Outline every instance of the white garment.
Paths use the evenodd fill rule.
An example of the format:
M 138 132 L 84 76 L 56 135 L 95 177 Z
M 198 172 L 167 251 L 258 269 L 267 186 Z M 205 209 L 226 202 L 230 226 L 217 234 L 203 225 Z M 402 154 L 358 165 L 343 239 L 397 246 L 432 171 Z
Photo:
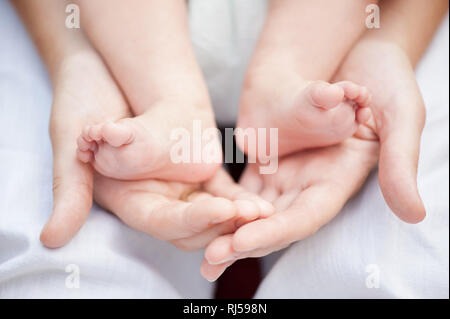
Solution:
M 232 124 L 236 122 L 240 93 L 245 71 L 251 56 L 266 15 L 267 0 L 189 0 L 189 13 L 191 37 L 198 60 L 201 67 L 209 89 L 216 118 L 222 124 Z
M 139 297 L 144 298 L 211 297 L 212 286 L 198 275 L 201 253 L 182 253 L 171 246 L 130 229 L 113 216 L 96 207 L 92 211 L 86 223 L 73 241 L 62 249 L 50 250 L 42 247 L 38 239 L 40 230 L 51 212 L 51 150 L 47 130 L 51 93 L 44 70 L 26 34 L 6 0 L 0 0 L 0 278 L 0 298 L 25 297 Z M 386 207 L 374 174 L 360 192 L 334 220 L 312 237 L 292 246 L 274 264 L 258 290 L 257 297 L 448 297 L 448 243 L 449 239 L 448 216 L 449 203 L 448 198 L 448 17 L 417 74 L 429 111 L 423 141 L 419 175 L 419 186 L 428 211 L 428 218 L 418 226 L 401 223 Z M 209 87 L 217 116 L 221 122 L 231 122 L 236 118 L 238 97 L 245 68 L 265 16 L 266 0 L 190 0 L 190 20 L 193 42 Z M 80 288 L 67 288 L 66 277 L 73 278 L 73 263 L 80 269 Z M 379 288 L 366 288 L 367 275 L 372 279 L 379 270 Z M 68 265 L 72 273 L 64 272 Z

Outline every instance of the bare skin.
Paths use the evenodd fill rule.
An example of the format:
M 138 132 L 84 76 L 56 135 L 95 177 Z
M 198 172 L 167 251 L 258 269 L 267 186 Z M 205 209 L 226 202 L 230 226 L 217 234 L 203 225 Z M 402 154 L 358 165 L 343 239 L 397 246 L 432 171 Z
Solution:
M 201 274 L 210 281 L 216 280 L 235 260 L 251 257 L 261 257 L 286 247 L 292 243 L 313 235 L 319 228 L 327 223 L 337 215 L 350 197 L 357 192 L 364 182 L 377 160 L 379 149 L 379 144 L 377 140 L 368 140 L 356 138 L 350 138 L 339 145 L 304 151 L 280 159 L 278 172 L 273 175 L 259 175 L 257 164 L 249 165 L 241 179 L 241 185 L 269 201 L 275 206 L 276 213 L 268 218 L 254 221 L 240 227 L 235 233 L 218 237 L 209 244 L 205 252 L 205 258 L 201 266 Z
M 232 178 L 221 168 L 211 179 L 204 183 L 189 183 L 169 182 L 149 179 L 138 181 L 122 181 L 108 178 L 96 173 L 95 180 L 94 196 L 97 203 L 116 214 L 123 222 L 131 227 L 161 240 L 167 240 L 182 250 L 191 251 L 201 249 L 219 236 L 233 233 L 241 225 L 260 218 L 265 218 L 271 215 L 274 211 L 271 204 L 233 182 Z
M 257 88 L 244 91 L 241 105 L 242 109 L 238 126 L 244 130 L 252 127 L 269 129 L 273 127 L 278 128 L 278 153 L 282 156 L 304 149 L 333 145 L 341 142 L 355 133 L 359 126 L 369 121 L 371 117 L 371 95 L 368 89 L 348 81 L 339 82 L 331 85 L 322 81 L 316 81 L 312 82 L 306 81 L 299 87 L 299 81 L 293 81 L 291 86 L 286 79 L 280 80 L 266 75 L 261 77 L 264 83 Z M 245 134 L 237 134 L 236 139 L 237 143 L 248 155 L 256 157 L 258 150 L 252 155 L 252 149 L 245 144 Z M 254 108 L 264 106 L 264 111 Z M 257 81 L 253 76 L 253 84 Z M 266 97 L 272 96 L 273 100 Z M 283 83 L 281 89 L 279 83 Z
M 238 126 L 245 129 L 251 127 L 278 128 L 278 154 L 282 156 L 304 149 L 337 144 L 355 133 L 359 125 L 370 120 L 370 90 L 356 82 L 346 81 L 330 84 L 322 80 L 328 80 L 337 69 L 341 61 L 365 29 L 365 6 L 375 1 L 361 1 L 347 0 L 343 2 L 321 0 L 311 5 L 310 1 L 272 0 L 269 6 L 268 16 L 248 69 L 242 93 Z M 245 145 L 244 136 L 237 135 L 237 142 L 248 155 L 256 157 L 257 151 Z M 296 33 L 292 30 L 304 30 Z M 326 27 L 322 26 L 326 20 Z
M 51 122 L 52 142 L 55 156 L 54 173 L 54 212 L 42 232 L 41 240 L 46 246 L 54 248 L 61 246 L 72 238 L 85 221 L 92 202 L 92 196 L 102 206 L 115 214 L 129 226 L 161 239 L 172 241 L 178 246 L 186 250 L 201 249 L 216 236 L 234 231 L 237 220 L 247 222 L 273 213 L 271 205 L 237 186 L 232 197 L 225 198 L 228 194 L 209 193 L 206 184 L 158 181 L 149 179 L 138 181 L 124 182 L 96 174 L 93 181 L 93 172 L 90 165 L 81 163 L 76 157 L 76 144 L 73 139 L 76 135 L 79 128 L 86 124 L 86 119 L 104 118 L 117 119 L 129 114 L 128 107 L 117 88 L 98 57 L 89 55 L 74 57 L 66 63 L 55 88 Z M 222 171 L 214 176 L 222 185 L 232 185 L 235 183 Z M 99 113 L 98 104 L 108 105 L 109 109 Z M 89 69 L 91 77 L 92 82 L 86 82 L 85 77 Z M 86 174 L 76 175 L 77 170 Z
M 416 180 L 421 136 L 425 120 L 425 107 L 420 90 L 415 78 L 414 69 L 426 49 L 442 19 L 448 10 L 448 1 L 440 0 L 427 3 L 417 0 L 401 0 L 397 1 L 383 1 L 381 9 L 384 13 L 381 17 L 382 28 L 368 31 L 351 51 L 335 76 L 336 81 L 346 78 L 356 81 L 368 87 L 374 95 L 372 109 L 376 123 L 376 132 L 380 139 L 379 176 L 379 183 L 385 199 L 393 212 L 401 219 L 410 223 L 416 223 L 425 218 L 426 212 L 419 193 Z
M 285 222 L 279 223 L 278 213 L 272 218 L 268 218 L 267 222 L 257 221 L 243 226 L 237 231 L 235 236 L 220 237 L 210 245 L 207 251 L 207 257 L 201 269 L 207 278 L 214 279 L 229 265 L 236 259 L 250 256 L 263 255 L 286 246 L 291 242 L 302 238 L 312 233 L 336 214 L 341 204 L 345 202 L 353 192 L 354 188 L 358 188 L 359 182 L 364 179 L 368 171 L 370 171 L 373 152 L 377 153 L 376 148 L 368 147 L 362 145 L 375 145 L 379 143 L 367 138 L 365 134 L 361 136 L 357 130 L 355 137 L 338 146 L 331 147 L 320 150 L 300 152 L 284 158 L 280 166 L 280 171 L 284 171 L 282 167 L 287 167 L 310 181 L 310 185 L 301 184 L 295 185 L 294 180 L 291 185 L 288 180 L 276 182 L 281 176 L 263 181 L 268 187 L 285 183 L 298 190 L 312 189 L 306 194 L 322 194 L 327 188 L 322 186 L 333 185 L 336 177 L 346 179 L 351 175 L 349 186 L 336 194 L 330 205 L 324 208 L 322 214 L 309 223 L 303 229 L 298 222 L 306 220 L 298 218 L 297 214 L 284 214 Z M 74 117 L 75 125 L 60 120 L 73 114 L 61 106 L 56 107 L 66 103 L 56 103 L 56 93 L 53 113 L 61 115 L 52 117 L 59 120 L 52 120 L 52 141 L 55 153 L 55 175 L 58 182 L 55 191 L 55 211 L 48 227 L 44 230 L 42 239 L 50 246 L 56 247 L 65 243 L 71 238 L 81 225 L 90 207 L 90 198 L 89 193 L 92 188 L 92 170 L 88 165 L 84 165 L 75 160 L 74 139 L 78 133 L 71 134 L 76 131 L 80 132 L 85 125 L 85 117 L 80 114 Z M 395 112 L 392 108 L 381 112 L 376 112 L 377 106 L 373 107 L 376 125 L 371 127 L 380 139 L 381 148 L 380 167 L 380 181 L 384 173 L 386 177 L 393 173 L 392 169 L 398 169 L 402 164 L 388 165 L 389 159 L 393 162 L 399 157 L 383 156 L 383 154 L 393 154 L 392 151 L 400 146 L 400 152 L 395 154 L 401 154 L 399 162 L 404 164 L 406 168 L 400 171 L 400 178 L 389 183 L 381 183 L 384 193 L 391 185 L 393 192 L 397 191 L 401 193 L 403 189 L 416 190 L 415 181 L 415 161 L 418 151 L 418 137 L 422 129 L 423 115 L 418 107 L 417 111 L 411 112 L 400 106 Z M 410 88 L 414 88 L 415 82 L 411 81 L 411 65 L 417 61 L 425 47 L 417 49 L 417 45 L 411 43 L 418 43 L 426 47 L 427 40 L 432 35 L 437 23 L 448 5 L 444 2 L 439 2 L 441 7 L 434 7 L 432 12 L 423 7 L 418 10 L 405 10 L 404 2 L 400 1 L 395 3 L 403 3 L 403 7 L 397 8 L 390 12 L 414 12 L 413 18 L 408 14 L 408 19 L 413 22 L 409 27 L 408 36 L 402 31 L 397 29 L 389 34 L 382 33 L 383 44 L 389 43 L 388 47 L 392 45 L 400 54 L 394 54 L 395 59 L 393 65 L 403 64 L 405 55 L 409 58 L 409 64 L 402 73 Z M 128 182 L 118 181 L 101 177 L 97 181 L 103 179 L 109 182 L 95 188 L 100 192 L 96 196 L 101 203 L 102 199 L 106 203 L 115 199 L 107 196 L 117 189 L 124 189 L 123 194 L 131 195 L 130 202 L 124 200 L 115 202 L 113 210 L 125 212 L 128 204 L 141 208 L 147 204 L 146 198 L 140 196 L 141 187 L 150 194 L 168 195 L 171 200 L 181 200 L 186 201 L 186 193 L 180 190 L 180 186 L 175 186 L 175 190 L 167 194 L 166 183 L 156 183 L 157 187 L 151 182 Z M 73 52 L 73 41 L 70 46 L 61 44 L 54 46 L 48 41 L 37 41 L 45 61 L 55 61 L 59 63 L 50 63 L 49 68 L 51 74 L 58 75 L 51 78 L 54 84 L 70 81 L 56 81 L 60 72 L 60 65 L 65 61 L 76 61 L 68 58 L 62 53 Z M 325 181 L 304 169 L 294 165 L 297 161 L 302 163 L 306 166 L 315 167 L 316 174 L 322 171 L 332 170 L 324 155 L 331 159 L 349 161 L 356 159 L 362 163 L 367 163 L 368 168 L 362 164 L 355 172 L 341 175 L 337 173 Z M 395 210 L 399 210 L 403 207 L 413 207 L 412 213 L 408 212 L 404 215 L 406 220 L 412 222 L 420 221 L 425 213 L 417 203 L 421 203 L 417 193 L 407 191 L 405 196 L 400 196 L 386 199 Z M 217 226 L 212 225 L 206 230 L 209 240 L 222 233 L 232 232 L 235 217 L 230 216 L 229 220 Z M 410 125 L 402 126 L 398 129 L 392 125 L 386 125 L 384 119 L 396 113 L 398 109 L 400 119 L 408 118 L 412 115 L 413 120 Z M 346 79 L 357 81 L 368 74 L 359 74 L 346 71 L 347 67 L 342 67 L 334 80 L 339 81 L 343 77 L 350 76 Z M 300 194 L 301 202 L 308 209 L 316 206 L 323 197 L 307 196 Z M 417 98 L 411 98 L 418 92 L 413 90 L 414 94 L 408 94 L 408 105 L 412 100 L 412 105 L 420 105 Z M 261 230 L 278 235 L 272 238 L 266 236 L 261 239 Z M 371 82 L 367 81 L 367 85 L 370 90 L 374 89 L 374 94 L 388 88 L 383 86 L 378 90 L 369 86 Z M 34 33 L 39 33 L 39 22 L 30 26 Z M 189 240 L 177 242 L 180 237 L 173 240 L 181 247 L 186 244 Z M 417 21 L 427 20 L 426 28 L 417 23 Z M 405 206 L 411 199 L 409 195 L 413 196 L 413 206 Z M 194 242 L 199 234 L 205 235 L 201 232 L 189 238 Z M 354 59 L 347 58 L 343 65 L 349 64 Z M 200 192 L 206 189 L 205 184 L 195 192 Z M 54 52 L 55 48 L 65 48 L 60 52 Z M 116 115 L 110 115 L 112 121 L 116 121 Z M 188 186 L 187 193 L 192 192 L 192 186 Z M 288 236 L 280 237 L 286 229 Z M 361 41 L 361 43 L 374 43 L 372 37 L 369 42 Z M 39 12 L 39 8 L 35 6 L 33 13 Z M 231 258 L 225 258 L 226 263 L 222 257 L 230 257 L 229 251 L 232 250 Z M 79 194 L 79 198 L 72 198 L 74 193 Z M 105 113 L 97 115 L 99 119 L 105 116 Z M 426 13 L 427 17 L 421 17 L 419 13 Z M 257 236 L 261 241 L 255 241 L 253 235 Z M 288 202 L 286 197 L 278 202 Z M 222 248 L 232 247 L 228 252 Z M 348 71 L 353 71 L 357 69 L 349 67 Z M 227 247 L 227 238 L 231 239 L 230 243 Z M 228 200 L 235 201 L 234 195 Z M 89 118 L 96 119 L 97 117 L 88 115 Z M 214 177 L 213 181 L 223 181 Z M 315 75 L 308 78 L 314 81 Z M 123 113 L 120 118 L 129 116 Z M 404 213 L 396 211 L 401 217 Z M 30 22 L 30 16 L 24 20 Z M 49 30 L 58 30 L 58 28 L 49 28 Z M 100 87 L 94 86 L 94 92 Z M 382 21 L 384 26 L 389 21 Z M 289 161 L 290 156 L 296 161 Z M 251 171 L 245 176 L 252 176 Z M 358 57 L 357 49 L 354 56 Z M 175 204 L 169 207 L 179 207 Z M 166 205 L 165 199 L 161 204 Z M 235 237 L 240 239 L 233 242 Z M 400 142 L 393 144 L 393 140 Z M 178 210 L 174 210 L 175 217 Z M 226 228 L 220 230 L 218 226 Z M 135 220 L 131 217 L 130 223 Z M 61 228 L 60 234 L 56 231 Z M 393 93 L 387 95 L 397 96 Z M 137 214 L 137 219 L 142 214 Z M 415 3 L 416 9 L 419 3 Z M 22 13 L 28 10 L 22 9 Z M 414 138 L 406 138 L 410 135 Z M 407 179 L 401 179 L 406 175 Z M 234 190 L 229 194 L 235 194 Z M 293 200 L 291 205 L 297 202 Z M 187 225 L 188 229 L 193 225 Z M 71 36 L 65 35 L 66 39 Z M 117 191 L 115 195 L 120 196 Z M 370 68 L 364 71 L 369 72 Z M 323 78 L 318 75 L 318 79 Z M 383 152 L 383 148 L 388 151 Z M 218 188 L 213 188 L 215 192 Z M 48 10 L 45 11 L 48 16 Z M 45 53 L 47 48 L 49 52 Z M 102 193 L 104 197 L 100 198 Z M 386 164 L 382 164 L 383 160 Z M 244 192 L 245 196 L 249 196 Z
M 425 118 L 423 101 L 414 74 L 413 68 L 425 50 L 441 20 L 448 9 L 448 1 L 437 1 L 432 4 L 419 1 L 386 1 L 381 4 L 381 11 L 385 13 L 382 22 L 383 28 L 374 32 L 368 31 L 349 53 L 334 77 L 334 81 L 349 79 L 367 86 L 373 93 L 373 102 L 372 106 L 374 121 L 368 125 L 361 126 L 354 136 L 339 145 L 290 155 L 279 162 L 279 172 L 270 178 L 264 178 L 255 174 L 255 167 L 250 166 L 241 179 L 242 185 L 254 191 L 273 203 L 277 212 L 270 218 L 249 223 L 238 229 L 235 234 L 218 237 L 207 247 L 201 269 L 203 276 L 209 280 L 215 280 L 237 259 L 265 256 L 311 235 L 338 214 L 342 206 L 360 187 L 378 159 L 380 187 L 388 204 L 398 217 L 409 223 L 419 223 L 425 216 L 425 210 L 417 188 L 416 177 L 420 138 Z M 372 139 L 370 132 L 375 133 L 378 138 Z M 289 174 L 285 174 L 285 166 L 289 167 Z M 295 192 L 288 192 L 289 188 L 293 188 Z M 351 172 L 347 165 L 353 165 Z
M 205 181 L 215 174 L 222 161 L 221 147 L 218 138 L 208 146 L 214 158 L 202 159 L 201 163 L 175 163 L 170 157 L 170 149 L 177 142 L 170 137 L 174 129 L 183 128 L 192 133 L 194 120 L 201 121 L 202 129 L 215 128 L 215 122 L 207 89 L 191 45 L 188 29 L 186 5 L 185 1 L 135 0 L 132 5 L 120 0 L 107 1 L 103 0 L 95 1 L 78 0 L 82 13 L 82 25 L 93 44 L 103 57 L 117 80 L 126 97 L 135 116 L 113 122 L 104 120 L 85 127 L 78 139 L 78 154 L 81 161 L 92 164 L 97 171 L 103 175 L 119 179 L 132 180 L 148 178 L 156 178 L 174 181 L 191 182 Z M 194 150 L 191 142 L 191 155 Z
M 49 71 L 54 93 L 51 117 L 50 132 L 54 158 L 53 177 L 54 208 L 51 216 L 42 231 L 40 239 L 45 246 L 52 248 L 63 246 L 73 238 L 84 223 L 90 210 L 94 191 L 95 200 L 115 214 L 129 225 L 156 237 L 168 240 L 178 247 L 188 250 L 203 248 L 214 237 L 234 231 L 237 225 L 265 216 L 269 216 L 273 211 L 272 205 L 236 185 L 227 174 L 220 170 L 207 182 L 190 184 L 149 180 L 125 182 L 98 175 L 94 176 L 92 166 L 79 161 L 76 154 L 76 138 L 85 126 L 100 121 L 108 120 L 113 121 L 130 116 L 129 108 L 114 80 L 100 58 L 81 32 L 67 29 L 60 22 L 65 20 L 65 7 L 68 2 L 60 1 L 27 1 L 13 2 L 28 28 Z M 45 16 L 49 17 L 43 22 L 39 17 Z

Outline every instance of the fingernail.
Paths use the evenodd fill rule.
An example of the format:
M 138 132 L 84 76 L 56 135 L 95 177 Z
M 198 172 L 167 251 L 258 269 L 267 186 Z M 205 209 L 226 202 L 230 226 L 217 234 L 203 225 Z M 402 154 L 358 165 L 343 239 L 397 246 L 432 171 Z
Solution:
M 232 255 L 233 256 L 229 256 L 225 258 L 224 259 L 217 262 L 210 262 L 208 259 L 208 263 L 211 265 L 219 265 L 224 263 L 229 262 L 235 259 L 236 257 Z

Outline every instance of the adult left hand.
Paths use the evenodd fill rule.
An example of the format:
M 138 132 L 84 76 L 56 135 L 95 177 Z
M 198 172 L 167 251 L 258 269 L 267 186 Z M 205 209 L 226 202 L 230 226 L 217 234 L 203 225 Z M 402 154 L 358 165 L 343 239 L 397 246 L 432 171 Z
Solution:
M 286 247 L 292 243 L 310 236 L 336 216 L 350 197 L 358 191 L 377 162 L 379 150 L 379 143 L 375 136 L 368 133 L 367 128 L 363 126 L 362 134 L 358 134 L 338 145 L 325 148 L 304 151 L 281 158 L 278 170 L 274 175 L 259 175 L 258 164 L 250 164 L 245 171 L 240 183 L 247 189 L 272 202 L 276 210 L 275 214 L 267 218 L 254 221 L 241 226 L 235 233 L 218 237 L 209 244 L 205 252 L 205 257 L 201 266 L 201 274 L 210 281 L 216 280 L 235 260 L 251 257 L 261 257 Z

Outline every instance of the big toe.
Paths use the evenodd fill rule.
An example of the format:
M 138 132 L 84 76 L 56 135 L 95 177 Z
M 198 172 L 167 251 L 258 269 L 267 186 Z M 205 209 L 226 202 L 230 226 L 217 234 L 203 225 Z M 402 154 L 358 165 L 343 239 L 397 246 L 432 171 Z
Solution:
M 340 86 L 320 81 L 311 83 L 307 89 L 309 96 L 314 106 L 323 108 L 328 109 L 335 107 L 343 101 L 345 95 L 343 90 Z
M 135 133 L 134 128 L 129 125 L 125 123 L 117 122 L 118 123 L 111 122 L 107 122 L 102 129 L 102 133 L 104 140 L 112 146 L 117 147 L 131 143 L 134 139 Z
M 334 83 L 339 86 L 343 89 L 345 94 L 345 98 L 352 100 L 360 107 L 369 107 L 371 103 L 371 95 L 369 91 L 366 87 L 358 85 L 350 81 L 341 81 L 341 82 Z

